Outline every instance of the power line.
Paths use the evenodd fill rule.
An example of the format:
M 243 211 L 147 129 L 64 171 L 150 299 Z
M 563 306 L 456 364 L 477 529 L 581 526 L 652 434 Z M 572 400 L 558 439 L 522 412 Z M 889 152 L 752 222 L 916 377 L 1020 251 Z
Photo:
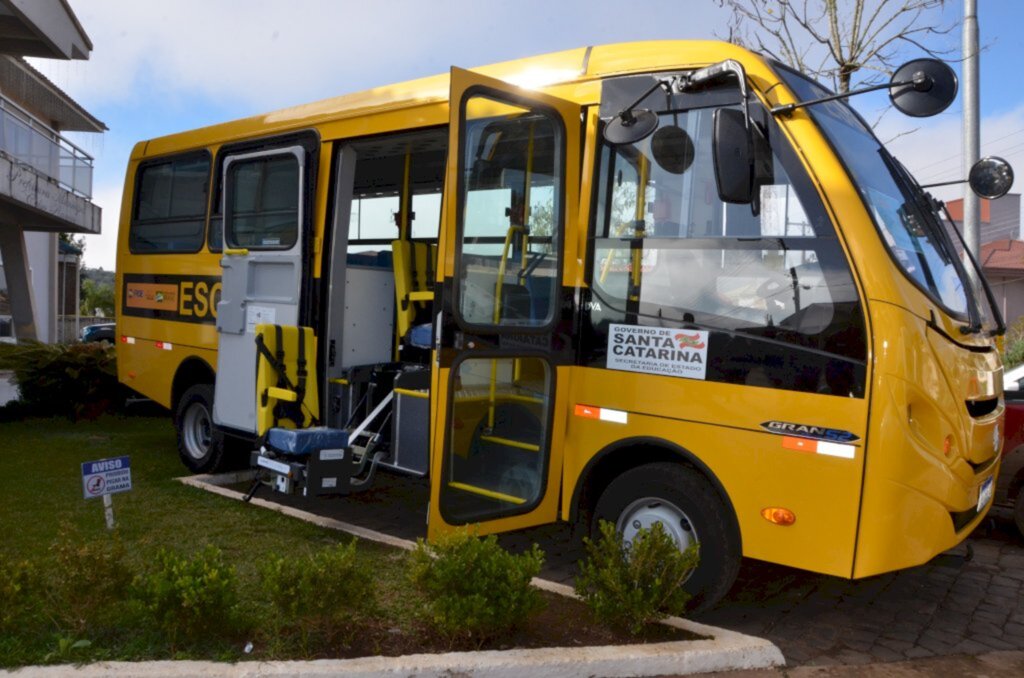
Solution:
M 917 171 L 920 171 L 952 161 L 962 161 L 962 150 L 956 155 L 947 157 L 936 161 L 922 167 Z M 1020 128 L 1010 133 L 983 143 L 981 147 L 988 147 L 995 143 L 1024 132 L 1024 128 Z M 1003 149 L 1000 149 L 1000 152 L 1007 152 Z M 1012 147 L 1016 148 L 1017 144 Z

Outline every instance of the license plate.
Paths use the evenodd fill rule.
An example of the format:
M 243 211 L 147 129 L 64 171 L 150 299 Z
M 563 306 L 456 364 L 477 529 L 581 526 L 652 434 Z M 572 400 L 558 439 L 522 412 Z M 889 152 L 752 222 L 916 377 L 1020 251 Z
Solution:
M 982 484 L 979 490 L 977 509 L 979 513 L 989 504 L 993 496 L 993 477 L 988 477 Z

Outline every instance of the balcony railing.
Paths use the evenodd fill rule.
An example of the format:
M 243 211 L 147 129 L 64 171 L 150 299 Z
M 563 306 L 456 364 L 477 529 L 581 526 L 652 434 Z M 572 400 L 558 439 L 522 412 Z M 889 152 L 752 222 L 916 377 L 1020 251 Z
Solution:
M 92 197 L 93 158 L 10 100 L 0 94 L 0 150 L 12 159 L 28 165 L 58 183 L 63 188 L 86 198 Z

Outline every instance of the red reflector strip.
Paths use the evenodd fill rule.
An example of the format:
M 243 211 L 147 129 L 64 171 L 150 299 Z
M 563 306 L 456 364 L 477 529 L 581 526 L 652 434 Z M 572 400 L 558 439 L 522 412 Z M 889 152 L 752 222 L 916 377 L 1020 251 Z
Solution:
M 136 342 L 135 338 L 130 336 L 122 335 L 121 338 L 121 342 L 124 343 L 134 345 Z
M 157 341 L 154 345 L 159 349 L 168 350 L 172 350 L 173 347 L 171 343 L 167 342 Z
M 855 458 L 855 446 L 851 445 L 789 436 L 785 436 L 782 440 L 782 446 L 787 449 L 804 452 L 849 459 Z
M 626 424 L 628 420 L 628 416 L 627 412 L 613 409 L 596 407 L 587 405 L 577 404 L 574 411 L 575 415 L 582 418 L 593 419 L 617 423 Z

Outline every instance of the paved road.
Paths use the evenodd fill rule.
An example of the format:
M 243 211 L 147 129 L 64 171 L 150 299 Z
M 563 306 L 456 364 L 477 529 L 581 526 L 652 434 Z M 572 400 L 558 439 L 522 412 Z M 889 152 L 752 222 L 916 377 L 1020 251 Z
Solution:
M 968 540 L 973 550 L 973 560 L 965 561 L 966 547 L 939 557 L 922 567 L 852 582 L 752 560 L 745 561 L 734 589 L 715 609 L 698 617 L 699 621 L 767 638 L 780 646 L 790 665 L 861 664 L 1005 650 L 1024 650 L 1024 544 L 1007 519 L 991 519 Z M 408 539 L 425 536 L 425 509 L 429 495 L 426 483 L 382 474 L 373 489 L 351 497 L 319 500 L 287 499 L 287 503 L 321 514 Z M 571 584 L 580 553 L 566 525 L 551 525 L 502 536 L 501 542 L 511 549 L 525 548 L 536 541 L 548 557 L 542 576 Z M 261 498 L 284 498 L 261 488 Z

